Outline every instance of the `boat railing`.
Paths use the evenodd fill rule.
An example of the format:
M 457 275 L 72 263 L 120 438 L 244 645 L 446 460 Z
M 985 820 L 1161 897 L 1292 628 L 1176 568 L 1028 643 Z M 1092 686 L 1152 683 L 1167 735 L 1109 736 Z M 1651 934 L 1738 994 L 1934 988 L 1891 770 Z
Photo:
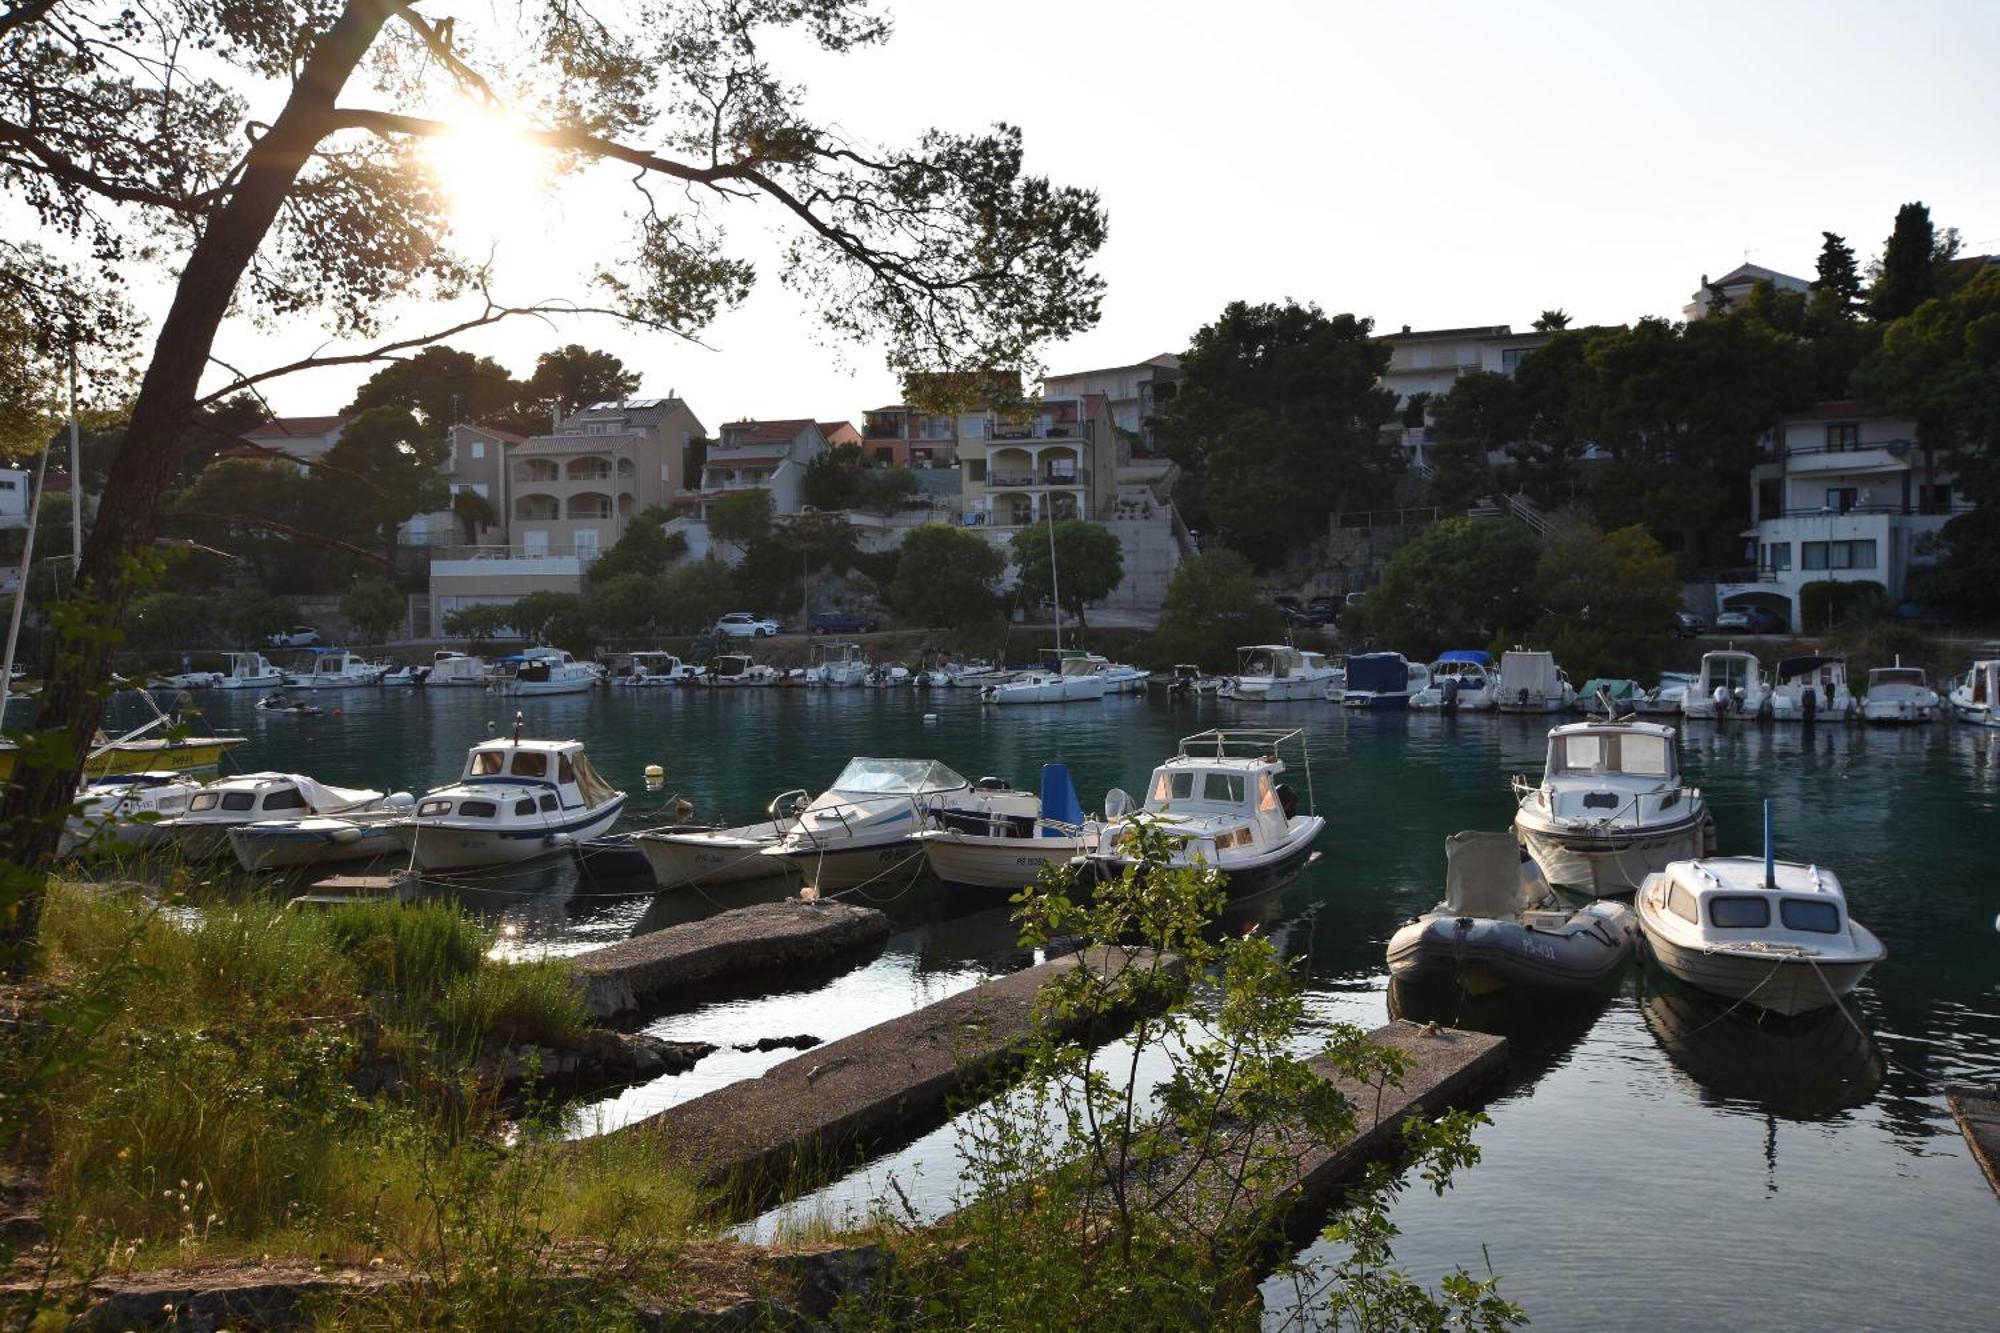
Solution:
M 1303 745 L 1304 732 L 1302 728 L 1220 728 L 1207 730 L 1182 738 L 1179 743 L 1179 756 L 1190 758 L 1242 758 L 1275 757 L 1278 746 L 1297 740 Z

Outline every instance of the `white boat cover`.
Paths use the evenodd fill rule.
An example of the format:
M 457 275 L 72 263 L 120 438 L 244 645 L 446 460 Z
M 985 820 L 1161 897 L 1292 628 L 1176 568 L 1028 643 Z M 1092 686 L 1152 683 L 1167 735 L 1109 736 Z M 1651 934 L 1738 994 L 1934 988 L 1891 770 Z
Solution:
M 1563 690 L 1556 663 L 1551 653 L 1536 651 L 1508 651 L 1503 656 L 1500 672 L 1503 698 L 1516 698 L 1525 689 L 1529 698 L 1556 698 L 1562 696 Z
M 1447 865 L 1445 908 L 1455 914 L 1477 918 L 1514 919 L 1542 897 L 1533 882 L 1522 873 L 1521 851 L 1513 833 L 1465 830 L 1446 839 Z

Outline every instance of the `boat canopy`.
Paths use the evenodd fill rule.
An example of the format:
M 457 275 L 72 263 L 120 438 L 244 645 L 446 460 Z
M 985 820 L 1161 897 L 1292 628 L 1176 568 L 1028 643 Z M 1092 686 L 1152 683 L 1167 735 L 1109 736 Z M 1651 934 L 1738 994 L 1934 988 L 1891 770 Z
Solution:
M 1814 674 L 1823 667 L 1831 665 L 1841 667 L 1844 676 L 1845 659 L 1839 656 L 1821 655 L 1807 655 L 1780 659 L 1775 668 L 1776 679 L 1781 682 L 1803 678 Z
M 1346 672 L 1346 689 L 1351 693 L 1360 692 L 1402 693 L 1409 689 L 1408 661 L 1400 653 L 1382 652 L 1347 656 L 1345 660 Z
M 1492 666 L 1494 661 L 1492 654 L 1484 650 L 1470 649 L 1456 649 L 1443 651 L 1437 661 L 1448 663 L 1469 663 L 1487 667 Z
M 1239 648 L 1239 674 L 1243 676 L 1279 679 L 1287 677 L 1302 664 L 1301 653 L 1287 645 L 1255 645 Z
M 857 757 L 849 762 L 832 784 L 830 790 L 849 795 L 917 794 L 968 788 L 970 784 L 964 777 L 940 762 L 934 760 Z
M 1904 685 L 1922 687 L 1927 685 L 1926 673 L 1920 668 L 1899 667 L 1873 668 L 1869 673 L 1869 684 L 1871 689 L 1878 686 Z
M 1561 676 L 1552 653 L 1535 650 L 1511 650 L 1503 655 L 1501 667 L 1502 689 L 1511 695 L 1524 693 L 1528 695 L 1546 697 L 1560 696 L 1563 691 Z
M 1639 690 L 1638 681 L 1622 678 L 1592 678 L 1585 682 L 1579 692 L 1579 697 L 1586 701 L 1595 701 L 1600 691 L 1608 693 L 1613 700 L 1622 702 L 1631 700 Z

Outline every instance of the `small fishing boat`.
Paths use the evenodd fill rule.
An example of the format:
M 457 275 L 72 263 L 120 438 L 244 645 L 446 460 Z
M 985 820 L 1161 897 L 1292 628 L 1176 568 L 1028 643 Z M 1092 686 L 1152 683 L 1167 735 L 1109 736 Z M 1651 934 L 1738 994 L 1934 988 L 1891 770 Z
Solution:
M 224 673 L 213 671 L 188 671 L 160 676 L 148 683 L 148 688 L 162 688 L 170 690 L 185 690 L 218 688 Z
M 1038 669 L 1020 673 L 1012 680 L 986 687 L 982 692 L 982 700 L 997 705 L 1074 702 L 1102 699 L 1107 691 L 1107 682 L 1096 668 L 1104 659 L 1092 660 L 1089 655 L 1071 651 L 1063 654 L 1057 670 Z
M 1035 794 L 1015 790 L 999 779 L 988 777 L 973 783 L 937 760 L 855 757 L 826 790 L 801 807 L 775 844 L 759 853 L 774 863 L 796 870 L 823 893 L 857 887 L 888 875 L 915 875 L 925 851 L 919 835 L 928 827 L 991 827 L 994 820 L 1036 819 L 1041 804 Z
M 132 690 L 154 714 L 152 719 L 113 738 L 97 732 L 82 769 L 86 779 L 146 772 L 173 771 L 197 771 L 217 767 L 225 753 L 249 739 L 240 735 L 178 735 L 152 738 L 145 733 L 175 724 L 175 719 L 163 711 L 146 690 Z M 15 741 L 0 739 L 0 783 L 12 778 L 20 749 Z
M 403 848 L 395 826 L 411 814 L 415 801 L 409 793 L 399 791 L 384 798 L 377 807 L 335 815 L 314 815 L 296 819 L 258 820 L 228 828 L 229 847 L 244 870 L 256 872 L 365 860 L 397 853 Z
M 272 689 L 286 684 L 285 673 L 268 661 L 260 652 L 231 652 L 226 655 L 228 667 L 213 687 L 223 690 Z
M 703 673 L 701 668 L 685 663 L 674 654 L 663 651 L 636 651 L 629 654 L 629 662 L 625 671 L 612 677 L 610 682 L 614 687 L 630 689 L 654 689 L 699 685 Z
M 871 665 L 860 644 L 849 641 L 813 643 L 805 678 L 808 684 L 832 688 L 857 687 L 866 681 Z
M 1981 659 L 1973 662 L 1966 674 L 1954 683 L 1949 693 L 1949 707 L 1954 718 L 1969 725 L 1988 728 L 2000 727 L 2000 709 L 1996 709 L 1996 701 L 2000 701 L 2000 659 Z
M 420 869 L 432 872 L 449 872 L 520 863 L 557 852 L 607 831 L 622 810 L 627 796 L 604 781 L 591 766 L 581 742 L 521 738 L 522 718 L 517 715 L 513 734 L 470 746 L 463 774 L 457 782 L 432 790 L 418 800 L 414 814 L 394 825 L 401 845 Z
M 1731 649 L 1713 651 L 1703 654 L 1695 681 L 1688 687 L 1683 702 L 1683 716 L 1693 720 L 1758 719 L 1768 712 L 1769 694 L 1759 659 L 1749 652 Z
M 705 685 L 718 688 L 758 688 L 772 686 L 780 681 L 782 674 L 777 668 L 756 662 L 746 654 L 722 654 L 711 659 L 702 680 Z
M 1501 661 L 1497 705 L 1500 712 L 1542 714 L 1568 712 L 1575 700 L 1575 690 L 1550 652 L 1517 648 L 1504 652 Z
M 418 687 L 427 684 L 430 667 L 411 664 L 401 664 L 390 667 L 382 675 L 379 682 L 385 687 Z
M 1249 702 L 1282 702 L 1326 699 L 1335 682 L 1336 672 L 1322 653 L 1302 650 L 1283 643 L 1239 647 L 1237 672 L 1219 691 L 1220 697 Z
M 1292 878 L 1317 855 L 1312 848 L 1326 821 L 1315 812 L 1299 813 L 1295 790 L 1280 781 L 1287 771 L 1279 750 L 1289 744 L 1304 752 L 1303 730 L 1217 729 L 1182 738 L 1176 754 L 1154 770 L 1143 805 L 1134 812 L 1124 792 L 1109 793 L 1096 844 L 1078 861 L 1100 879 L 1116 878 L 1135 863 L 1131 846 L 1140 825 L 1162 832 L 1170 844 L 1172 865 L 1210 868 L 1222 873 L 1231 894 L 1249 894 L 1276 887 Z
M 298 773 L 260 772 L 220 779 L 191 796 L 182 815 L 159 822 L 164 842 L 185 860 L 202 860 L 229 853 L 228 832 L 234 827 L 277 816 L 288 819 L 364 812 L 382 808 L 386 794 L 376 790 L 333 787 Z
M 489 685 L 497 693 L 510 696 L 548 696 L 587 693 L 599 682 L 600 674 L 594 665 L 577 661 L 569 651 L 548 647 L 530 647 L 518 654 L 501 659 L 497 665 L 497 672 L 488 674 Z
M 1682 716 L 1686 695 L 1696 682 L 1695 674 L 1682 672 L 1663 672 L 1657 685 L 1650 691 L 1642 690 L 1636 693 L 1631 702 L 1631 711 L 1640 716 Z
M 639 831 L 633 834 L 634 845 L 647 860 L 657 885 L 664 889 L 689 885 L 714 886 L 766 878 L 783 873 L 785 868 L 760 854 L 776 844 L 797 824 L 797 815 L 812 799 L 802 788 L 779 794 L 767 807 L 768 820 L 734 827 L 680 828 Z
M 887 661 L 871 667 L 864 677 L 863 684 L 870 688 L 887 689 L 903 687 L 912 684 L 911 670 L 901 661 Z
M 1034 882 L 1044 868 L 1066 866 L 1095 845 L 1096 825 L 1085 820 L 1068 767 L 1058 762 L 1043 765 L 1039 804 L 1033 815 L 995 811 L 977 815 L 950 815 L 939 821 L 943 826 L 919 834 L 931 872 L 947 884 L 1016 891 Z
M 1340 702 L 1347 708 L 1385 709 L 1406 709 L 1414 695 L 1429 687 L 1430 682 L 1428 666 L 1410 662 L 1399 652 L 1377 652 L 1346 656 Z
M 1141 693 L 1145 690 L 1148 674 L 1129 664 L 1109 662 L 1093 655 L 1093 663 L 1098 675 L 1103 678 L 1107 694 Z
M 148 850 L 165 840 L 158 822 L 184 813 L 188 801 L 203 785 L 176 771 L 156 771 L 102 777 L 85 785 L 67 819 L 58 852 L 63 858 Z
M 371 663 L 344 648 L 325 647 L 304 650 L 309 655 L 301 668 L 287 673 L 284 682 L 288 687 L 318 690 L 378 685 L 385 669 L 378 664 Z
M 1166 690 L 1170 698 L 1195 697 L 1219 694 L 1229 683 L 1227 678 L 1206 674 L 1197 664 L 1179 662 L 1156 679 Z
M 1775 666 L 1770 696 L 1770 715 L 1774 721 L 1852 721 L 1856 715 L 1856 702 L 1850 690 L 1845 658 L 1835 655 L 1810 655 L 1783 658 Z
M 1766 803 L 1766 856 L 1678 861 L 1645 881 L 1635 901 L 1650 955 L 1674 978 L 1721 997 L 1790 1016 L 1837 1004 L 1887 952 L 1877 937 L 1849 916 L 1843 890 L 1834 873 L 1816 866 L 1776 861 L 1772 849 Z
M 1558 726 L 1549 732 L 1545 776 L 1537 786 L 1518 776 L 1512 781 L 1518 801 L 1514 832 L 1549 883 L 1595 896 L 1632 893 L 1647 877 L 1672 862 L 1704 855 L 1714 842 L 1713 820 L 1700 789 L 1682 785 L 1674 727 L 1636 720 L 1592 721 Z
M 1496 708 L 1499 678 L 1491 654 L 1483 650 L 1447 650 L 1428 667 L 1429 683 L 1411 696 L 1408 707 L 1419 710 L 1458 712 L 1487 711 Z
M 1399 929 L 1387 943 L 1387 961 L 1392 977 L 1408 981 L 1456 973 L 1467 990 L 1480 994 L 1509 986 L 1573 990 L 1594 989 L 1608 981 L 1631 954 L 1638 927 L 1632 909 L 1624 903 L 1601 899 L 1574 909 L 1561 903 L 1509 833 L 1461 832 L 1446 840 L 1447 872 L 1445 901 Z
M 1941 707 L 1939 696 L 1929 685 L 1926 672 L 1921 667 L 1903 667 L 1898 656 L 1894 666 L 1873 668 L 1868 672 L 1867 690 L 1861 706 L 1861 715 L 1864 722 L 1873 725 L 1914 725 L 1932 722 L 1938 717 Z
M 303 700 L 295 699 L 280 692 L 261 697 L 253 706 L 256 712 L 304 717 L 321 715 L 323 711 L 319 706 Z
M 1005 668 L 977 659 L 961 661 L 954 660 L 947 666 L 951 687 L 957 688 L 981 689 L 988 685 L 1003 683 L 1012 677 L 1013 673 Z
M 439 650 L 434 653 L 433 660 L 424 681 L 426 687 L 484 687 L 488 677 L 487 663 L 480 657 L 450 650 Z

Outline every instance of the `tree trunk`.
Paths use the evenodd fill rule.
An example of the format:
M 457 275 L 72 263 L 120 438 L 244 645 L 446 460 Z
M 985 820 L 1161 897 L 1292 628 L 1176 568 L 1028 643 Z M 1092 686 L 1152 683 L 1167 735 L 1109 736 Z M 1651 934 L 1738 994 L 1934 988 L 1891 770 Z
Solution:
M 387 20 L 402 6 L 402 0 L 353 0 L 317 41 L 284 109 L 248 154 L 240 182 L 219 207 L 190 254 L 133 406 L 129 427 L 113 461 L 71 598 L 88 613 L 61 620 L 37 723 L 38 734 L 67 741 L 67 762 L 57 762 L 31 745 L 17 755 L 17 788 L 9 797 L 8 860 L 28 874 L 0 929 L 0 963 L 16 976 L 27 969 L 38 932 L 45 881 L 109 690 L 116 626 L 133 591 L 135 562 L 158 535 L 160 500 L 181 447 L 217 332 L 244 273 L 318 143 L 327 134 L 336 99 Z

